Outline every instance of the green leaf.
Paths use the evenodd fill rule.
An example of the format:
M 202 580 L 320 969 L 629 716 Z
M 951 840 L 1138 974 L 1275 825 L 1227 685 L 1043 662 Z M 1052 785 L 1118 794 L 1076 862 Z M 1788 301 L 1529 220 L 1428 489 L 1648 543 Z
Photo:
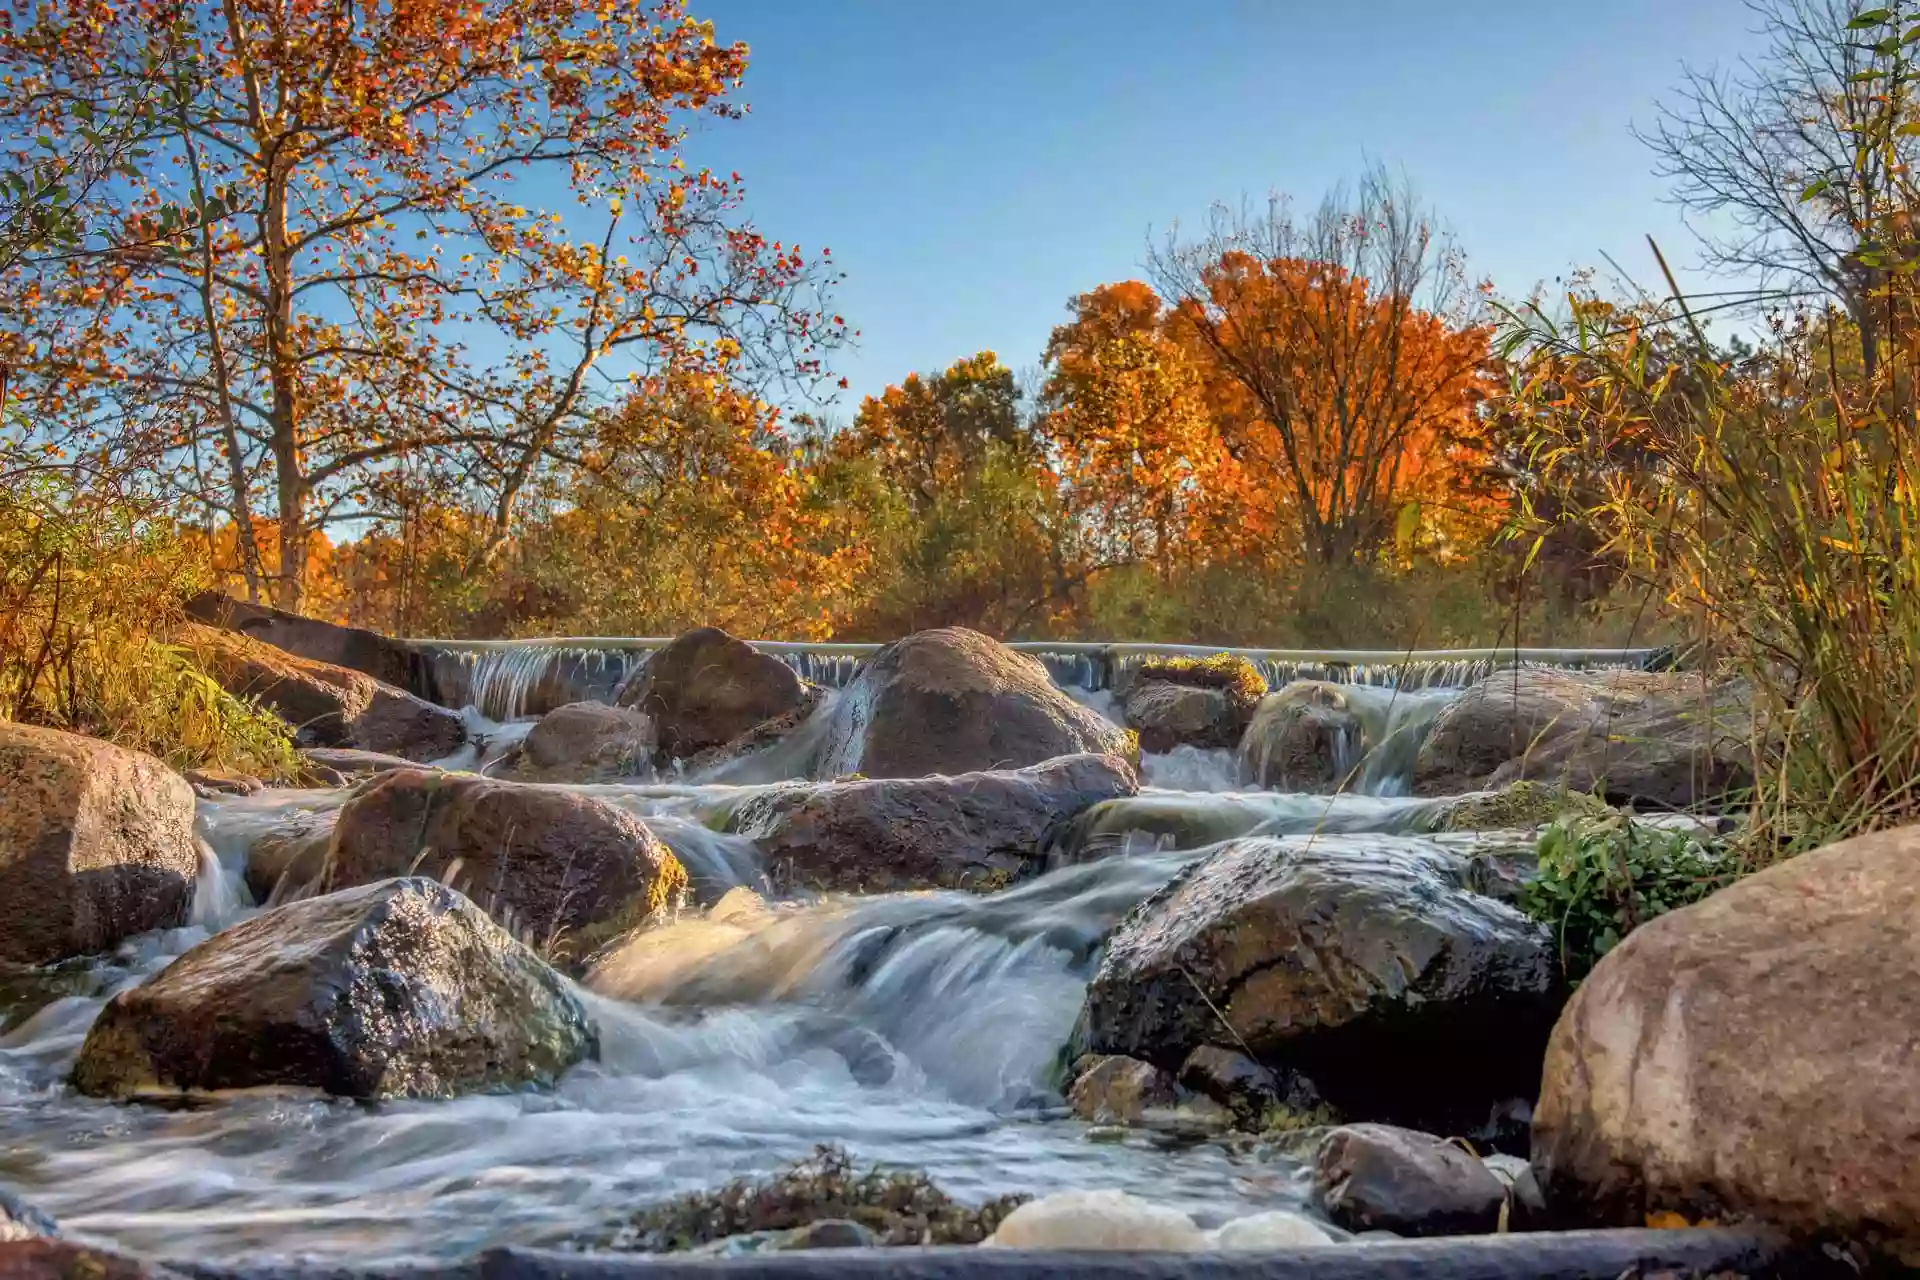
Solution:
M 1893 16 L 1892 10 L 1885 8 L 1877 8 L 1863 11 L 1855 16 L 1847 25 L 1847 30 L 1861 30 L 1884 24 Z
M 1800 201 L 1804 203 L 1810 201 L 1831 188 L 1832 184 L 1829 179 L 1822 178 L 1808 185 L 1800 194 Z

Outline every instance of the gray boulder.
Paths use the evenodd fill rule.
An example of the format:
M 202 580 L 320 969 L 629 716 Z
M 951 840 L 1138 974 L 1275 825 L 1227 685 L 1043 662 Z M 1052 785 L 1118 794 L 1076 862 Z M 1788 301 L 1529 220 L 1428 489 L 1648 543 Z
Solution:
M 597 1052 L 597 1033 L 562 979 L 460 894 L 425 878 L 404 878 L 282 906 L 231 927 L 188 951 L 146 983 L 123 991 L 107 1003 L 86 1037 L 71 1076 L 81 1093 L 112 1097 L 280 1086 L 304 1087 L 355 1098 L 433 1097 L 551 1082 L 567 1068 Z
M 1320 1207 L 1335 1224 L 1355 1232 L 1381 1230 L 1404 1236 L 1483 1234 L 1495 1231 L 1508 1196 L 1507 1185 L 1478 1158 L 1459 1145 L 1426 1133 L 1376 1123 L 1338 1127 L 1323 1138 L 1314 1159 L 1314 1193 Z

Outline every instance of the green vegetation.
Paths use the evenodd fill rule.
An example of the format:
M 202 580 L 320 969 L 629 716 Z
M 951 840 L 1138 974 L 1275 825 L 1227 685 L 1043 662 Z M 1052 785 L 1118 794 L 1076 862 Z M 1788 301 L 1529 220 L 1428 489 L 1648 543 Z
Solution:
M 1567 814 L 1596 817 L 1612 812 L 1602 799 L 1588 793 L 1573 792 L 1556 785 L 1524 779 L 1498 791 L 1470 794 L 1441 804 L 1435 812 L 1434 829 L 1447 832 L 1465 832 L 1526 829 L 1547 824 Z
M 1537 844 L 1538 874 L 1522 886 L 1521 909 L 1554 929 L 1564 974 L 1576 982 L 1632 930 L 1667 912 L 1702 899 L 1737 876 L 1740 867 L 1724 851 L 1709 847 L 1692 833 L 1649 826 L 1618 814 L 1605 817 L 1570 817 L 1559 820 L 1542 833 Z
M 810 1157 L 764 1179 L 737 1179 L 712 1191 L 697 1191 L 640 1212 L 610 1241 L 610 1248 L 643 1252 L 681 1251 L 748 1233 L 789 1230 L 824 1220 L 849 1220 L 865 1226 L 885 1245 L 971 1245 L 984 1241 L 1026 1196 L 1004 1196 L 975 1208 L 958 1203 L 920 1172 L 874 1167 L 858 1172 L 845 1149 L 822 1144 Z
M 1268 682 L 1247 659 L 1223 652 L 1203 658 L 1176 656 L 1150 658 L 1140 664 L 1135 678 L 1140 681 L 1157 680 L 1198 687 L 1223 689 L 1244 702 L 1254 702 L 1268 693 Z

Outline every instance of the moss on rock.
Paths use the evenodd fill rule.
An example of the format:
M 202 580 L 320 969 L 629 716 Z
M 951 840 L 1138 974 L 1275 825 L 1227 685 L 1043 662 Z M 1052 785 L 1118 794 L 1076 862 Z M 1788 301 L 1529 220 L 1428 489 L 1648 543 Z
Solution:
M 1598 816 L 1611 812 L 1608 804 L 1594 795 L 1536 781 L 1520 781 L 1500 790 L 1474 793 L 1447 802 L 1438 808 L 1433 822 L 1433 830 L 1451 832 L 1533 828 L 1546 825 L 1565 815 Z
M 1256 702 L 1269 691 L 1268 682 L 1248 660 L 1237 655 L 1223 652 L 1204 658 L 1176 656 L 1150 658 L 1140 664 L 1134 676 L 1136 683 L 1155 680 L 1203 688 L 1217 688 L 1227 691 L 1238 700 L 1248 703 Z

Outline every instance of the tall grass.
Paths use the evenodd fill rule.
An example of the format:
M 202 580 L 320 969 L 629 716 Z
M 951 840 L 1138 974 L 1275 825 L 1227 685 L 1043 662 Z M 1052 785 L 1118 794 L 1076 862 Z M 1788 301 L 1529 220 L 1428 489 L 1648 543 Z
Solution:
M 1607 548 L 1686 625 L 1710 666 L 1751 686 L 1757 766 L 1752 847 L 1769 856 L 1920 818 L 1920 547 L 1916 547 L 1915 481 L 1920 474 L 1920 429 L 1890 363 L 1873 382 L 1847 373 L 1847 325 L 1828 314 L 1777 323 L 1761 351 L 1736 354 L 1714 348 L 1682 304 L 1621 309 L 1585 300 L 1558 322 L 1536 308 L 1512 314 L 1506 352 L 1522 372 L 1516 398 L 1527 407 L 1536 492 L 1558 497 L 1554 510 L 1603 530 Z

